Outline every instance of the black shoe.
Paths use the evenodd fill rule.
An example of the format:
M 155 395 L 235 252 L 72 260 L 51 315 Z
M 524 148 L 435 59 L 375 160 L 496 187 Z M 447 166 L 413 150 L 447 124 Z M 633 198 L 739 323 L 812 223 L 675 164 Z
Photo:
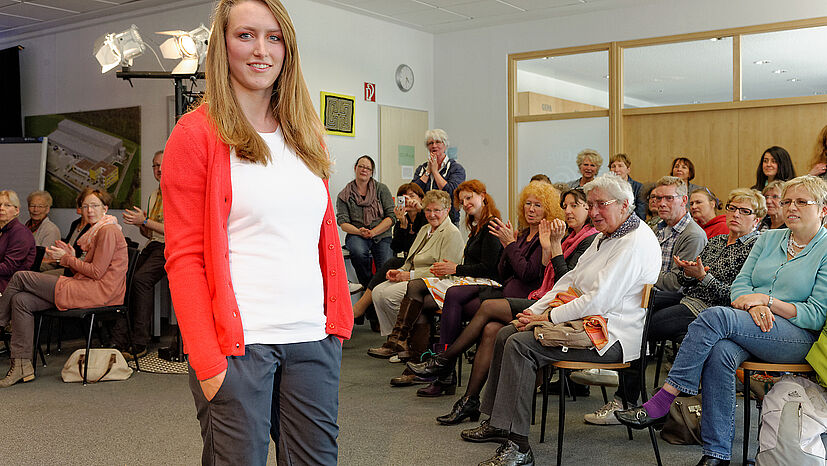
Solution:
M 534 465 L 534 461 L 533 454 L 530 448 L 525 452 L 520 452 L 518 446 L 512 441 L 508 440 L 499 447 L 493 457 L 485 461 L 481 462 L 478 466 L 514 466 L 525 465 L 529 466 Z
M 446 415 L 437 417 L 436 419 L 439 424 L 446 425 L 453 425 L 458 424 L 467 418 L 475 422 L 479 420 L 480 414 L 479 408 L 480 404 L 480 401 L 478 397 L 473 397 L 463 396 L 454 404 L 451 412 Z
M 479 443 L 488 442 L 504 443 L 507 439 L 508 435 L 508 431 L 490 426 L 489 421 L 486 420 L 481 422 L 480 426 L 472 429 L 463 430 L 461 433 L 461 438 L 467 441 Z
M 730 464 L 730 460 L 723 460 L 716 458 L 710 456 L 704 455 L 696 466 L 727 466 Z
M 438 355 L 435 355 L 426 361 L 421 363 L 407 362 L 406 365 L 412 372 L 420 376 L 432 376 L 443 377 L 451 373 L 454 365 L 453 362 Z
M 665 422 L 668 416 L 668 413 L 658 418 L 651 418 L 643 406 L 639 406 L 630 409 L 617 411 L 614 412 L 615 417 L 624 425 L 636 429 L 644 429 L 650 427 L 661 428 Z

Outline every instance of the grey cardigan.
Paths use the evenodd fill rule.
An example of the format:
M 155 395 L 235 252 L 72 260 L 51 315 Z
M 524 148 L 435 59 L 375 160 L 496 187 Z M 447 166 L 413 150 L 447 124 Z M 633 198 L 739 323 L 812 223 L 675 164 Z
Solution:
M 349 223 L 358 228 L 373 228 L 386 218 L 390 218 L 395 223 L 394 206 L 394 199 L 386 185 L 376 181 L 376 190 L 384 214 L 369 225 L 364 223 L 363 208 L 358 205 L 353 197 L 349 198 L 347 203 L 343 202 L 340 198 L 336 197 L 336 214 L 337 224 Z M 392 228 L 388 228 L 386 231 L 374 237 L 377 240 L 392 236 Z

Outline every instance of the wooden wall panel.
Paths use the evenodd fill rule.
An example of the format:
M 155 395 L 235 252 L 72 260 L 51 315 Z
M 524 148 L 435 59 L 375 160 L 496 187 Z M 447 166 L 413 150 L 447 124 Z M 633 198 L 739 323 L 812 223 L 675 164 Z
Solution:
M 653 181 L 669 172 L 673 158 L 682 154 L 694 162 L 696 169 L 695 184 L 707 186 L 724 200 L 729 191 L 737 187 L 751 187 L 755 182 L 755 171 L 764 150 L 773 145 L 782 146 L 790 152 L 798 175 L 807 173 L 817 133 L 827 122 L 827 103 L 742 109 L 624 116 L 624 149 L 633 161 L 632 177 L 642 182 Z

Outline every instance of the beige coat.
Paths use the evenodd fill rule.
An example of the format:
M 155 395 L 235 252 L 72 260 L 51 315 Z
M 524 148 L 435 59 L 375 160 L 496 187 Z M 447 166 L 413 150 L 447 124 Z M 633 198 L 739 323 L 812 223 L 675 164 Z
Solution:
M 104 225 L 98 232 L 85 256 L 85 260 L 81 260 L 69 254 L 64 255 L 59 262 L 61 266 L 70 268 L 76 274 L 72 277 L 60 277 L 55 288 L 55 304 L 58 309 L 83 308 L 116 305 L 124 302 L 126 275 L 128 264 L 127 246 L 121 229 L 114 225 Z
M 427 224 L 420 229 L 412 245 L 407 259 L 401 269 L 407 271 L 414 271 L 411 279 L 435 276 L 430 271 L 430 267 L 436 262 L 440 262 L 444 259 L 460 264 L 462 260 L 464 247 L 464 242 L 461 234 L 455 225 L 447 217 L 428 240 L 427 236 L 432 226 Z

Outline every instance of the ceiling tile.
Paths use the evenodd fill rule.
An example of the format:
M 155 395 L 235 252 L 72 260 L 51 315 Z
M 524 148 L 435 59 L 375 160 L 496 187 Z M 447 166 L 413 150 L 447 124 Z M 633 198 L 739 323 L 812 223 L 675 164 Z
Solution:
M 20 3 L 0 8 L 0 13 L 20 16 L 37 19 L 43 21 L 53 20 L 67 17 L 73 15 L 73 13 L 37 5 L 25 3 Z
M 41 22 L 37 20 L 30 18 L 24 18 L 17 16 L 12 16 L 3 14 L 0 10 L 0 28 L 8 28 L 17 27 L 35 24 Z
M 581 5 L 585 5 L 585 3 L 578 0 L 503 0 L 515 6 L 528 10 L 538 10 L 562 7 L 562 6 Z
M 423 2 L 434 6 L 441 7 L 450 7 L 456 5 L 465 3 L 469 3 L 469 0 L 422 0 Z
M 394 15 L 394 17 L 400 20 L 411 23 L 427 27 L 436 24 L 443 24 L 455 22 L 466 21 L 466 19 L 461 16 L 453 14 L 441 9 L 429 8 L 427 10 L 417 12 L 405 13 Z
M 17 3 L 20 3 L 21 0 L 0 0 L 0 7 L 2 7 L 10 5 Z
M 41 5 L 48 7 L 53 7 L 65 10 L 69 10 L 81 13 L 111 7 L 113 6 L 94 1 L 95 0 L 27 0 L 27 3 Z
M 520 9 L 504 4 L 495 0 L 480 0 L 452 6 L 446 9 L 451 11 L 475 18 L 506 15 L 522 13 Z
M 408 0 L 397 0 L 393 1 L 389 0 L 336 0 L 341 5 L 351 6 L 363 12 L 368 12 L 386 16 L 394 16 L 401 13 L 406 13 L 418 11 L 425 11 L 433 8 Z

